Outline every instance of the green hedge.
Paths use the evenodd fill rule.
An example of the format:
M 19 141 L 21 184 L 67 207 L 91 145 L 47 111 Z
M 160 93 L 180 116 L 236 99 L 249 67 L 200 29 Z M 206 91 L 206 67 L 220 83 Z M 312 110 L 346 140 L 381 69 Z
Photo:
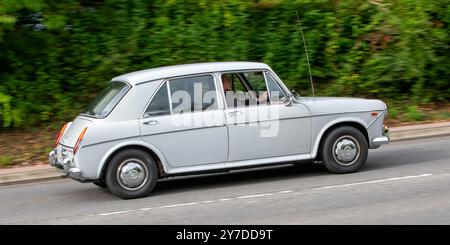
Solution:
M 0 4 L 0 119 L 2 127 L 31 127 L 48 123 L 54 123 L 73 118 L 106 82 L 116 75 L 136 70 L 173 64 L 212 61 L 239 60 L 261 61 L 269 64 L 290 87 L 309 95 L 308 70 L 296 20 L 296 10 L 300 11 L 300 16 L 308 46 L 314 80 L 320 95 L 341 95 L 407 100 L 419 103 L 448 101 L 450 97 L 449 40 L 450 6 L 448 0 L 329 0 L 308 0 L 286 1 L 280 0 L 226 1 L 208 0 L 182 1 L 168 0 L 146 1 L 96 0 L 85 1 L 3 0 Z

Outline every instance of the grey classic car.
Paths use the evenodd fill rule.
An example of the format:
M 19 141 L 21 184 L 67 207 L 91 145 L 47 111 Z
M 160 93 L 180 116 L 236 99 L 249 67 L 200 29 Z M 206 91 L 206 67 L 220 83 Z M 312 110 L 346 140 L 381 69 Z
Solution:
M 71 122 L 66 123 L 60 131 L 49 157 L 50 164 L 62 171 L 64 175 L 82 182 L 91 182 L 102 187 L 106 187 L 114 194 L 122 198 L 135 198 L 149 195 L 159 179 L 172 176 L 232 170 L 242 168 L 320 161 L 333 173 L 350 173 L 358 170 L 365 164 L 369 150 L 390 142 L 387 133 L 388 129 L 383 124 L 387 114 L 386 104 L 379 100 L 367 99 L 319 97 L 301 97 L 295 91 L 290 91 L 273 70 L 267 64 L 252 62 L 214 62 L 163 67 L 133 72 L 113 78 L 106 87 L 91 103 L 88 108 Z

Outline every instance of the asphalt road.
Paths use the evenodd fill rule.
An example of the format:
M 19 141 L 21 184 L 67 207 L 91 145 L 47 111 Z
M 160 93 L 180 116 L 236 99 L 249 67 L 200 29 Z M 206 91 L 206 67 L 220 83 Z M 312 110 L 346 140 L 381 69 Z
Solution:
M 112 195 L 106 190 L 90 184 L 82 184 L 68 179 L 0 187 L 0 224 L 450 224 L 450 137 L 437 138 L 395 143 L 370 151 L 367 163 L 359 173 L 340 175 L 328 173 L 322 165 L 287 166 L 231 172 L 231 173 L 174 178 L 160 182 L 152 195 L 146 198 L 131 200 L 122 200 Z

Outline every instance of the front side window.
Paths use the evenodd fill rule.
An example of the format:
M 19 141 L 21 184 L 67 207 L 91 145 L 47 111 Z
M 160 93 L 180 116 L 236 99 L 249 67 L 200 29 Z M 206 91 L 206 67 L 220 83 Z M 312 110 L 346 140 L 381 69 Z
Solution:
M 247 72 L 226 73 L 222 74 L 221 78 L 223 87 L 224 89 L 227 106 L 228 108 L 249 106 L 252 105 L 267 104 L 269 100 L 265 79 L 262 71 L 245 71 Z
M 170 80 L 169 83 L 172 104 L 171 104 L 173 113 L 182 113 L 198 111 L 202 111 L 214 109 L 217 109 L 216 96 L 216 91 L 214 81 L 214 77 L 210 75 L 202 75 L 204 76 L 199 76 L 175 79 Z
M 247 72 L 243 73 L 244 76 L 246 80 L 247 80 L 252 91 L 256 92 L 258 94 L 262 93 L 267 92 L 267 90 L 264 76 L 262 71 L 258 71 L 254 72 Z
M 145 113 L 144 117 L 153 116 L 160 116 L 170 114 L 170 107 L 168 94 L 167 85 L 165 82 L 160 88 L 153 98 L 146 110 Z
M 130 87 L 127 83 L 114 81 L 109 83 L 107 87 L 100 92 L 89 105 L 85 112 L 82 114 L 88 115 L 93 117 L 102 118 L 106 117 L 113 109 L 129 89 Z
M 239 74 L 237 73 L 226 73 L 222 75 L 222 82 L 224 86 L 224 91 L 227 92 L 231 91 L 238 92 L 247 92 L 248 90 L 244 85 L 239 77 Z

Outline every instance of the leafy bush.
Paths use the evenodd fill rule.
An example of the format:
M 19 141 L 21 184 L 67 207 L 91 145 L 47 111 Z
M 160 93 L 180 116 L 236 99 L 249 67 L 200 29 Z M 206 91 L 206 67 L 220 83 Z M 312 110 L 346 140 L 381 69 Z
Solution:
M 300 17 L 308 46 L 314 80 L 320 95 L 341 95 L 409 100 L 413 103 L 446 102 L 450 97 L 449 40 L 450 6 L 447 0 L 407 0 L 389 1 L 345 0 L 341 1 L 321 0 L 247 0 L 222 1 L 204 0 L 168 1 L 164 0 L 148 1 L 97 0 L 93 1 L 8 1 L 0 3 L 0 118 L 3 127 L 32 126 L 63 121 L 74 117 L 106 82 L 116 75 L 141 69 L 181 63 L 240 60 L 260 61 L 268 63 L 291 88 L 309 92 L 308 70 L 296 20 L 295 10 L 300 10 Z
M 12 165 L 13 161 L 13 158 L 9 156 L 0 156 L 0 166 L 4 166 L 4 167 Z
M 20 119 L 17 114 L 17 110 L 13 109 L 11 109 L 10 100 L 11 102 L 11 97 L 0 92 L 0 122 L 3 122 L 2 126 L 4 127 L 8 127 L 12 125 L 16 126 L 20 125 Z
M 410 106 L 406 108 L 406 115 L 405 115 L 408 120 L 416 121 L 420 121 L 424 119 L 424 114 L 419 110 L 417 106 Z

